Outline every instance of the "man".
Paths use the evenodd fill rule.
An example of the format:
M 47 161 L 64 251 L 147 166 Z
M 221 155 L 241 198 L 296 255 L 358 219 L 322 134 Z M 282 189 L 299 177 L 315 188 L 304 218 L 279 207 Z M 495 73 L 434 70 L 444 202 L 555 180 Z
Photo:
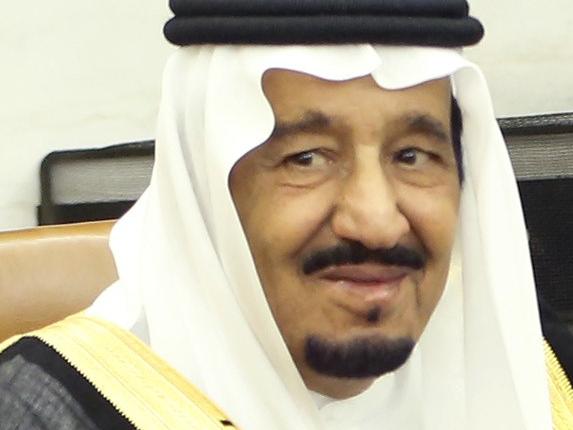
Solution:
M 482 35 L 463 1 L 391 2 L 227 2 L 171 2 L 177 17 L 165 30 L 174 43 L 202 45 L 180 49 L 167 64 L 157 139 L 156 163 L 150 187 L 112 233 L 112 245 L 120 279 L 99 298 L 87 314 L 39 332 L 36 336 L 9 345 L 4 353 L 4 371 L 26 394 L 6 387 L 4 405 L 12 405 L 8 423 L 33 416 L 46 427 L 47 415 L 74 428 L 175 428 L 310 429 L 551 429 L 550 407 L 526 236 L 515 182 L 481 74 L 455 50 L 443 48 L 474 42 Z M 45 401 L 46 394 L 26 388 L 26 373 L 58 393 L 59 401 Z M 187 385 L 188 380 L 224 411 L 227 418 Z M 157 357 L 117 326 L 131 332 L 151 347 Z M 243 46 L 250 43 L 284 44 L 288 46 Z

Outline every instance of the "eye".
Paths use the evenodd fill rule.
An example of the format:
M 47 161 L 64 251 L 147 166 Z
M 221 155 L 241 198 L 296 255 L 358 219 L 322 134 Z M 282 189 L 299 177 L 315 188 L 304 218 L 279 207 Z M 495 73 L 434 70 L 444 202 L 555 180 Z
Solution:
M 311 150 L 302 152 L 286 157 L 285 162 L 286 164 L 294 167 L 303 168 L 320 168 L 326 166 L 329 162 L 328 158 L 323 154 L 315 150 Z
M 335 153 L 325 148 L 316 148 L 314 149 L 293 153 L 284 156 L 279 166 L 280 180 L 282 184 L 302 188 L 307 188 L 319 185 L 330 178 L 337 170 L 337 162 Z
M 407 148 L 397 152 L 394 158 L 397 162 L 401 163 L 406 165 L 413 166 L 427 162 L 431 158 L 431 154 L 425 151 L 415 148 Z

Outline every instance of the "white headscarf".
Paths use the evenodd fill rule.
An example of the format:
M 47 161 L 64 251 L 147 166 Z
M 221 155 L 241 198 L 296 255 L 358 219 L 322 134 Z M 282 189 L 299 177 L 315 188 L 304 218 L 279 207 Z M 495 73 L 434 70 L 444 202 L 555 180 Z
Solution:
M 156 145 L 156 162 L 149 189 L 113 230 L 111 242 L 120 280 L 102 294 L 90 311 L 136 333 L 215 402 L 243 430 L 387 429 L 513 429 L 551 429 L 551 421 L 540 330 L 525 228 L 516 184 L 507 152 L 493 113 L 487 87 L 480 70 L 451 49 L 359 45 L 325 47 L 244 47 L 210 46 L 180 48 L 169 61 L 165 71 Z M 274 128 L 273 112 L 262 90 L 262 74 L 271 67 L 295 70 L 330 80 L 344 80 L 371 74 L 380 87 L 397 90 L 449 75 L 464 118 L 463 146 L 466 175 L 461 199 L 460 224 L 450 277 L 443 296 L 410 360 L 400 370 L 380 378 L 371 388 L 354 398 L 317 404 L 302 381 L 270 312 L 228 188 L 229 171 L 242 156 L 266 140 Z

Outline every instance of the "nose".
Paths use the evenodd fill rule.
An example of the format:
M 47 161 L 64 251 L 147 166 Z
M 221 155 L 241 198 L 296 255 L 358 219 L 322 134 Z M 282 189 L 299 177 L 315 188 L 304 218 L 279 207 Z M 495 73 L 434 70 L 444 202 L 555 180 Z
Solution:
M 391 182 L 383 171 L 380 162 L 370 159 L 361 166 L 357 166 L 341 181 L 337 203 L 332 218 L 332 228 L 335 235 L 339 238 L 359 242 L 370 249 L 391 248 L 398 244 L 400 239 L 410 231 L 410 223 L 399 207 L 395 189 Z

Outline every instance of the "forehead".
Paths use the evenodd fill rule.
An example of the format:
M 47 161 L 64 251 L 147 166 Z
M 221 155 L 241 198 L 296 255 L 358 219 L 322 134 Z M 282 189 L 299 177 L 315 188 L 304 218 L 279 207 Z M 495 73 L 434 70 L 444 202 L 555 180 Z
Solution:
M 304 73 L 280 69 L 271 69 L 264 74 L 262 83 L 264 92 L 272 107 L 277 119 L 288 121 L 298 120 L 309 112 L 321 112 L 333 117 L 353 117 L 366 119 L 365 113 L 381 117 L 391 117 L 410 112 L 429 115 L 439 120 L 448 120 L 450 113 L 451 89 L 449 78 L 433 80 L 408 88 L 396 90 L 388 90 L 379 86 L 371 76 L 365 76 L 343 81 L 330 81 Z

